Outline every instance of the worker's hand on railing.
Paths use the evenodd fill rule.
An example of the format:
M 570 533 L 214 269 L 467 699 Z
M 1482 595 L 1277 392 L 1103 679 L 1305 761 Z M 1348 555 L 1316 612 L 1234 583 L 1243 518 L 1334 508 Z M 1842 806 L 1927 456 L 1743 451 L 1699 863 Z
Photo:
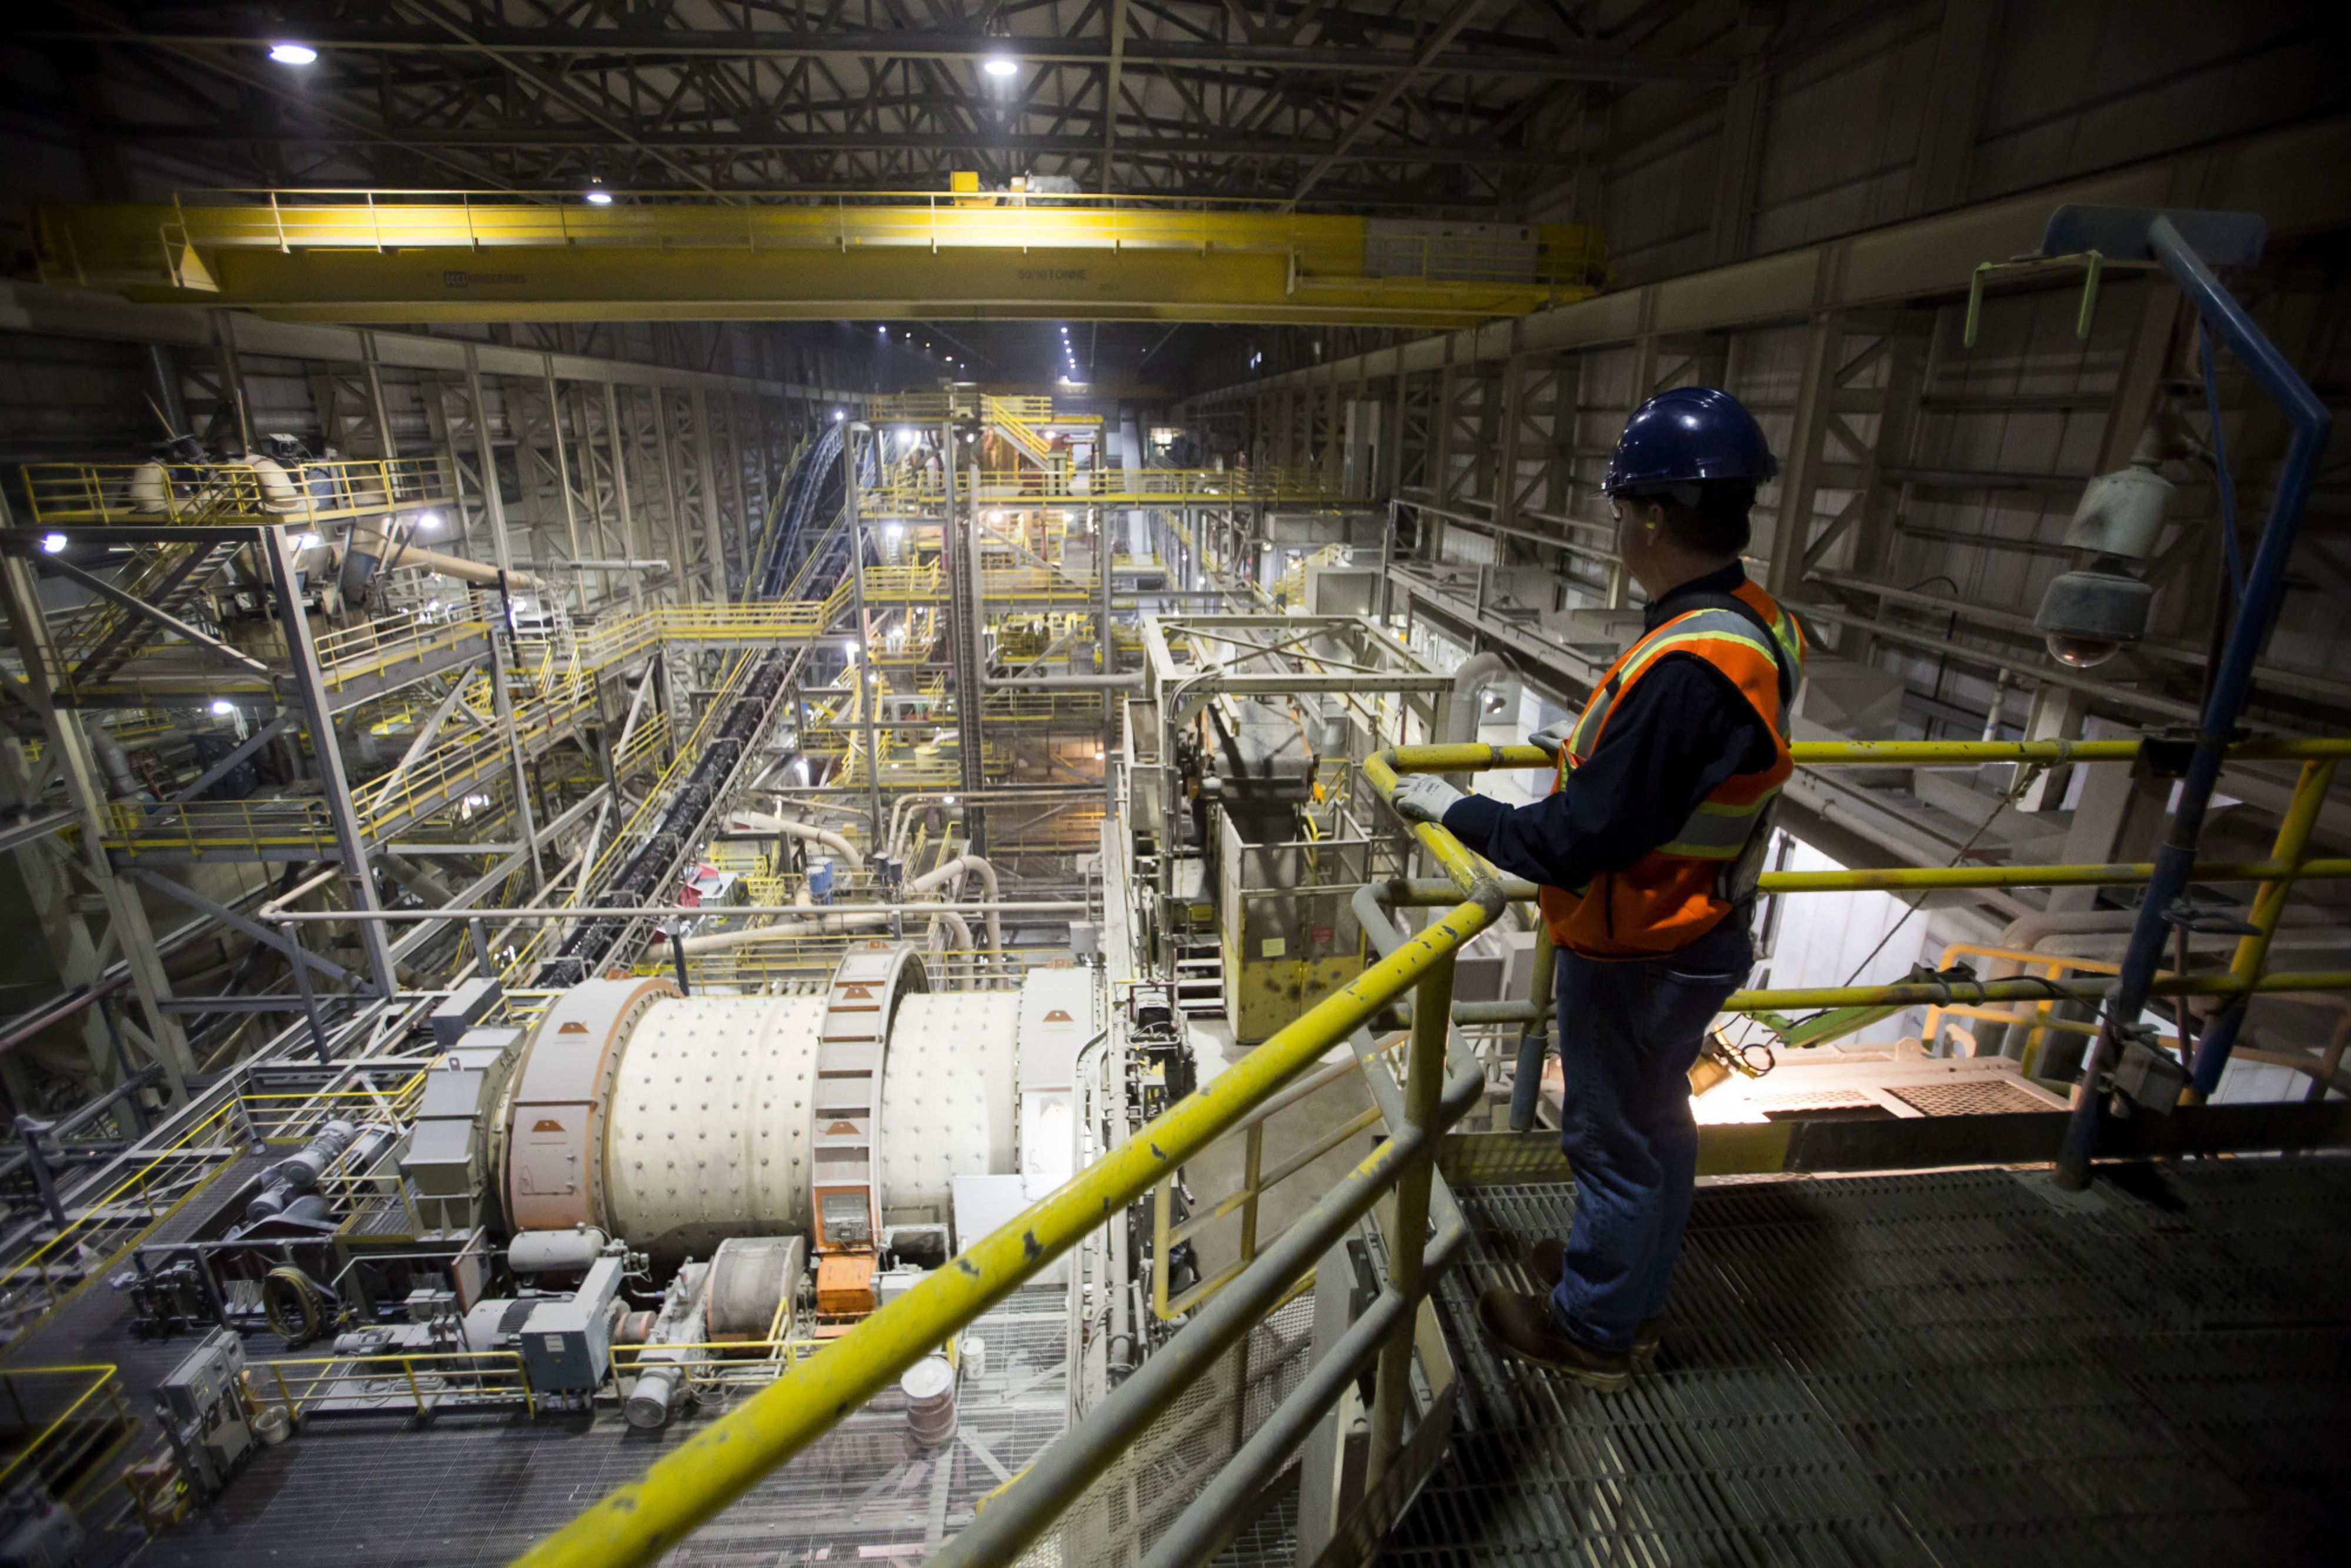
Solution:
M 1531 732 L 1527 738 L 1527 744 L 1540 748 L 1556 760 L 1573 731 L 1573 721 L 1562 720 Z
M 1391 801 L 1399 815 L 1409 821 L 1441 825 L 1446 812 L 1451 806 L 1465 798 L 1463 793 L 1436 776 L 1425 774 L 1408 774 L 1400 779 L 1391 795 Z

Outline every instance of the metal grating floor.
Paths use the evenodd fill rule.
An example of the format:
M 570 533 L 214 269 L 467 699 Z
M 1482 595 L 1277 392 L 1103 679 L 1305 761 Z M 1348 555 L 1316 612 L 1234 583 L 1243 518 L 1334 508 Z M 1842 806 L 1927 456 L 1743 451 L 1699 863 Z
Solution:
M 1699 1192 L 1657 1368 L 1613 1398 L 1489 1354 L 1475 1323 L 1473 1299 L 1488 1282 L 1529 1286 L 1514 1260 L 1525 1239 L 1564 1231 L 1573 1203 L 1570 1187 L 1488 1187 L 1458 1192 L 1475 1234 L 1439 1304 L 1463 1374 L 1455 1448 L 1385 1547 L 1383 1563 L 1662 1564 L 2221 1564 L 2338 1562 L 2351 1505 L 2351 1161 L 2208 1161 L 2131 1176 L 2132 1194 L 2104 1182 L 2089 1196 L 2056 1194 L 2041 1176 L 1993 1171 L 1715 1186 Z

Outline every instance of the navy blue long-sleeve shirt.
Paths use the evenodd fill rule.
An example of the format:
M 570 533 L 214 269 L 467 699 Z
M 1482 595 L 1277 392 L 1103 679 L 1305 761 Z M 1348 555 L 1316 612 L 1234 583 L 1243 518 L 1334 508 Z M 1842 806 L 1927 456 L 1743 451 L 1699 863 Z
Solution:
M 1693 653 L 1668 653 L 1619 695 L 1592 756 L 1570 774 L 1564 788 L 1529 805 L 1514 807 L 1485 796 L 1468 796 L 1445 812 L 1444 827 L 1502 871 L 1547 886 L 1579 889 L 1599 873 L 1622 871 L 1676 835 L 1701 801 L 1730 776 L 1769 768 L 1776 754 L 1771 733 L 1729 676 Z M 1679 586 L 1646 608 L 1647 631 L 1681 612 L 1677 601 L 1688 593 L 1729 593 L 1747 580 L 1742 568 L 1735 564 Z

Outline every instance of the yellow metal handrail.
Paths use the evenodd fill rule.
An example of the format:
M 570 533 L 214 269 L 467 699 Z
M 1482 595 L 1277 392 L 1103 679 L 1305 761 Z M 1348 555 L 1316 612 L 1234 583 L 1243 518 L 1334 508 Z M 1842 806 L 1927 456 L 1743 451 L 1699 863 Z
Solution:
M 94 1199 L 79 1204 L 72 1222 L 0 1273 L 0 1320 L 17 1318 L 27 1301 L 38 1301 L 39 1308 L 7 1343 L 20 1345 L 39 1323 L 114 1268 L 118 1261 L 233 1166 L 248 1143 L 288 1145 L 307 1141 L 329 1120 L 339 1116 L 358 1123 L 404 1121 L 412 1115 L 426 1082 L 423 1071 L 410 1071 L 391 1085 L 329 1091 L 243 1092 L 231 1095 Z M 159 1207 L 158 1191 L 168 1196 Z
M 1001 1228 L 964 1249 L 953 1266 L 936 1270 L 776 1383 L 659 1460 L 641 1480 L 618 1490 L 528 1553 L 525 1561 L 540 1565 L 646 1563 L 738 1495 L 1103 1222 L 1191 1159 L 1377 1011 L 1426 980 L 1420 1014 L 1441 1021 L 1447 1011 L 1453 953 L 1499 915 L 1503 898 L 1489 871 L 1440 829 L 1420 824 L 1413 832 L 1464 894 L 1401 950 L 1384 957 L 1128 1140 Z M 1443 1076 L 1442 1024 L 1415 1036 L 1409 1101 L 1422 1103 L 1421 1087 Z M 1429 1127 L 1416 1155 L 1384 1180 L 1417 1180 L 1424 1207 L 1436 1128 Z M 1393 788 L 1395 777 L 1377 757 L 1365 766 L 1378 788 Z
M 2087 1036 L 2097 1032 L 2095 1024 L 2056 1018 L 2053 1009 L 2066 999 L 2061 990 L 2070 975 L 2116 976 L 2121 965 L 2084 957 L 1966 943 L 1949 944 L 1940 956 L 1938 967 L 1947 970 L 1966 958 L 2015 965 L 2022 973 L 2052 982 L 2052 994 L 2035 999 L 2002 1005 L 1974 1004 L 1955 1000 L 1928 1007 L 1924 1016 L 1919 1038 L 1931 1054 L 1949 1033 L 1962 1033 L 1974 1055 L 1974 1036 L 1949 1029 L 1952 1019 L 1962 1018 L 2006 1024 L 2027 1031 L 2017 1059 L 2025 1076 L 2033 1076 L 2047 1033 L 2057 1032 Z M 2178 979 L 2174 974 L 2158 971 L 2158 981 Z M 2162 1039 L 2177 1048 L 2177 1034 Z
M 1454 952 L 1498 915 L 1506 893 L 1489 867 L 1438 826 L 1419 822 L 1409 829 L 1462 898 L 1405 943 L 1133 1137 L 778 1382 L 541 1542 L 524 1561 L 539 1567 L 647 1563 L 1074 1243 L 1249 1118 L 1327 1050 L 1408 988 L 1419 987 L 1404 1101 L 1408 1124 L 1391 1131 L 1414 1151 L 1378 1179 L 1397 1192 L 1394 1235 L 1423 1236 L 1429 1189 L 1425 1139 L 1434 1138 Z M 1874 743 L 1800 745 L 1796 759 L 1804 766 L 2017 763 L 2030 765 L 2130 760 L 2137 743 Z M 1945 1003 L 2032 994 L 2030 978 L 2004 992 L 2005 982 L 1743 990 L 1729 998 L 1725 1010 L 1884 1003 Z M 1533 747 L 1407 747 L 1370 758 L 1362 769 L 1374 792 L 1387 800 L 1403 771 L 1449 773 L 1548 766 L 1550 756 Z M 2040 875 L 2131 880 L 2137 867 L 1953 868 L 1971 879 L 1953 883 L 1928 872 L 1811 873 L 1765 891 L 1994 885 L 1986 875 L 2022 870 Z M 2314 817 L 2335 760 L 2351 754 L 2351 740 L 2253 742 L 2232 748 L 2232 758 L 2306 760 L 2288 821 Z M 2269 988 L 2351 988 L 2351 973 L 2248 976 L 2234 969 L 2227 975 L 2172 977 L 2158 993 L 2236 994 Z M 1380 1387 L 1402 1389 L 1412 1316 L 1423 1288 L 1416 1252 L 1392 1245 L 1393 1291 L 1404 1296 L 1405 1328 L 1385 1344 Z M 2268 861 L 2224 868 L 2264 883 L 2256 910 L 2273 921 L 2285 885 L 2314 866 L 2284 843 Z M 1110 1465 L 1115 1452 L 1087 1449 L 1059 1468 L 1045 1506 L 1055 1506 Z M 1374 1472 L 1399 1437 L 1400 1397 L 1385 1396 L 1374 1416 Z M 993 1521 L 1022 1490 L 1018 1484 L 982 1518 Z
M 425 1352 L 276 1359 L 246 1367 L 245 1376 L 248 1392 L 253 1392 L 256 1373 L 265 1374 L 290 1423 L 298 1421 L 307 1406 L 335 1396 L 333 1390 L 352 1381 L 392 1385 L 395 1395 L 403 1390 L 419 1416 L 431 1416 L 437 1396 L 460 1395 L 477 1396 L 510 1392 L 521 1399 L 528 1415 L 536 1416 L 537 1398 L 521 1355 L 511 1350 L 472 1352 Z M 254 1393 L 256 1403 L 267 1402 L 266 1393 Z
M 1208 469 L 1143 468 L 1130 476 L 1122 469 L 1072 470 L 1029 467 L 979 471 L 977 496 L 979 505 L 1013 508 L 1044 507 L 1075 508 L 1092 506 L 1226 506 L 1245 502 L 1321 504 L 1340 500 L 1340 490 L 1318 468 Z M 860 511 L 872 516 L 938 508 L 945 501 L 943 481 L 928 473 L 886 472 L 883 484 L 860 487 Z M 968 475 L 958 473 L 956 488 L 959 500 L 971 497 Z
M 229 1098 L 81 1209 L 70 1223 L 0 1274 L 0 1316 L 16 1317 L 21 1299 L 37 1300 L 41 1308 L 10 1343 L 19 1343 L 47 1317 L 104 1275 L 125 1252 L 204 1189 L 230 1166 L 237 1151 L 230 1137 L 242 1114 L 235 1097 Z M 186 1179 L 196 1169 L 204 1173 L 157 1208 L 155 1188 Z
M 666 808 L 671 791 L 698 762 L 704 747 L 723 721 L 758 660 L 756 654 L 738 654 L 685 742 L 647 791 L 635 810 L 611 834 L 594 862 L 575 880 L 566 904 L 580 904 L 583 893 L 602 886 L 615 871 L 642 846 L 652 824 Z M 501 973 L 508 986 L 522 984 L 539 963 L 541 952 L 554 943 L 559 925 L 538 925 Z
M 455 495 L 445 460 L 437 455 L 381 459 L 305 461 L 290 470 L 246 463 L 165 464 L 30 464 L 20 469 L 34 524 L 215 524 L 235 519 L 308 525 L 449 504 Z
M 327 689 L 336 690 L 364 674 L 380 674 L 401 663 L 422 663 L 428 654 L 475 642 L 486 643 L 492 627 L 488 620 L 454 612 L 446 618 L 409 611 L 403 611 L 318 636 L 315 649 Z
M 104 1394 L 126 1433 L 130 1420 L 116 1364 L 90 1364 L 13 1368 L 0 1368 L 0 1391 L 28 1432 L 33 1425 L 17 1385 L 21 1379 L 74 1378 L 80 1381 L 63 1408 L 29 1437 L 0 1469 L 0 1495 L 14 1488 L 27 1469 L 53 1489 L 71 1471 L 88 1465 L 87 1445 L 73 1450 L 70 1437 L 61 1437 L 68 1423 L 99 1395 Z

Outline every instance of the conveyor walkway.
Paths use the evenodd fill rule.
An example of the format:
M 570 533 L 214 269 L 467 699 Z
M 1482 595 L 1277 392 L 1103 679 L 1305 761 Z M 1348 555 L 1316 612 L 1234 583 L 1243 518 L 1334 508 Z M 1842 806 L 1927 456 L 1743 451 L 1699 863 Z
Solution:
M 1656 1371 L 1612 1398 L 1488 1353 L 1474 1323 L 1474 1296 L 1491 1281 L 1528 1284 L 1514 1260 L 1529 1238 L 1564 1231 L 1573 1202 L 1568 1186 L 1458 1188 L 1473 1239 L 1439 1302 L 1463 1376 L 1453 1451 L 1398 1528 L 1382 1561 L 1396 1564 L 1624 1563 L 2215 1564 L 2338 1562 L 2351 1508 L 2351 1161 L 2211 1161 L 2139 1169 L 2128 1190 L 2104 1181 L 2087 1197 L 2055 1193 L 2043 1176 L 1995 1170 L 1713 1186 L 1699 1193 Z

